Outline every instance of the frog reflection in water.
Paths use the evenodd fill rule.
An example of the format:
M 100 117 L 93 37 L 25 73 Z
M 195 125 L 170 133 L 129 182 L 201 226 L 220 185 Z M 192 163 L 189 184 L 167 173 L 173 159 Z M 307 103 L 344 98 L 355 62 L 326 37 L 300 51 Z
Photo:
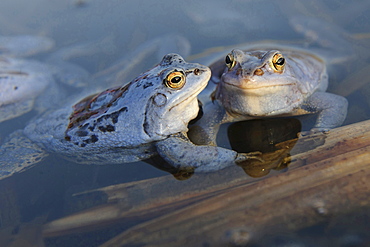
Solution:
M 285 170 L 291 162 L 291 157 L 304 152 L 317 148 L 325 143 L 326 135 L 321 133 L 297 138 L 297 135 L 302 129 L 301 121 L 295 118 L 269 118 L 267 119 L 257 119 L 232 123 L 227 128 L 227 135 L 232 149 L 238 152 L 251 152 L 257 150 L 261 152 L 261 161 L 256 162 L 251 160 L 245 163 L 238 164 L 250 177 L 259 177 L 266 176 L 272 170 Z
M 158 154 L 171 165 L 180 169 L 184 168 L 195 169 L 199 171 L 209 171 L 218 170 L 253 157 L 246 154 L 240 154 L 231 150 L 213 146 L 197 146 L 189 141 L 186 134 L 188 122 L 197 116 L 199 109 L 197 96 L 206 86 L 211 74 L 209 67 L 186 62 L 178 54 L 170 54 L 165 56 L 159 65 L 140 75 L 130 83 L 124 86 L 106 90 L 101 93 L 87 97 L 72 107 L 66 107 L 58 110 L 46 112 L 28 125 L 23 131 L 24 135 L 47 151 L 60 154 L 78 163 L 98 164 L 121 163 L 133 162 L 146 159 Z M 0 152 L 0 164 L 8 162 L 12 168 L 17 166 L 17 162 L 12 154 L 21 150 L 8 150 L 4 148 Z M 7 171 L 3 165 L 3 173 Z
M 318 117 L 312 132 L 327 131 L 342 124 L 346 116 L 348 103 L 344 97 L 325 92 L 328 85 L 328 78 L 324 60 L 315 55 L 302 50 L 283 48 L 279 50 L 266 48 L 254 49 L 244 51 L 236 49 L 227 55 L 224 62 L 216 62 L 212 71 L 216 77 L 220 75 L 220 80 L 212 96 L 212 102 L 206 103 L 204 109 L 205 115 L 192 127 L 190 135 L 192 140 L 198 144 L 214 144 L 219 127 L 223 123 L 268 117 L 285 116 L 294 116 L 317 113 Z

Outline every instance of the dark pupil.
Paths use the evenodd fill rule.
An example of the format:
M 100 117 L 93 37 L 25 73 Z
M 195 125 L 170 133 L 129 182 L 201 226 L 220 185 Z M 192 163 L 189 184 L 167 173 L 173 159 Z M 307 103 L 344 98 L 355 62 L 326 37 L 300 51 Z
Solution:
M 232 62 L 229 55 L 227 56 L 226 56 L 225 60 L 226 64 L 231 64 Z
M 280 57 L 276 62 L 277 65 L 283 65 L 285 61 L 286 60 L 282 57 Z
M 171 80 L 172 83 L 175 84 L 179 83 L 181 81 L 181 77 L 179 76 L 175 76 L 177 77 L 173 77 Z

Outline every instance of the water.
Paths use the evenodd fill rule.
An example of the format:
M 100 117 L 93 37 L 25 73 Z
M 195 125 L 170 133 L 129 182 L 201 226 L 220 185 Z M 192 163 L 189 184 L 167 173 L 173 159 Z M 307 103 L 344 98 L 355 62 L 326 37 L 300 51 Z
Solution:
M 306 46 L 311 42 L 295 31 L 289 23 L 293 18 L 305 16 L 314 18 L 328 24 L 337 36 L 332 37 L 330 32 L 318 35 L 329 35 L 328 40 L 335 43 L 324 42 L 324 46 L 340 45 L 348 33 L 352 37 L 343 44 L 350 44 L 356 57 L 352 62 L 331 66 L 331 90 L 346 96 L 350 104 L 348 116 L 345 124 L 359 122 L 370 118 L 369 99 L 369 70 L 360 70 L 369 66 L 370 24 L 368 13 L 369 5 L 368 1 L 359 1 L 355 4 L 349 4 L 345 1 L 289 1 L 279 2 L 246 0 L 226 1 L 161 1 L 79 0 L 60 1 L 54 0 L 35 0 L 31 3 L 26 0 L 2 0 L 0 4 L 0 34 L 5 35 L 34 34 L 46 36 L 55 40 L 56 46 L 50 53 L 36 55 L 35 59 L 46 61 L 49 54 L 65 47 L 91 43 L 95 45 L 86 53 L 72 56 L 71 61 L 80 65 L 94 75 L 115 64 L 124 57 L 125 65 L 132 64 L 124 80 L 128 80 L 155 64 L 163 54 L 175 50 L 184 56 L 197 54 L 210 48 L 264 40 L 275 40 L 289 42 L 298 40 Z M 128 228 L 158 215 L 147 214 L 115 222 L 111 220 L 105 227 L 86 227 L 82 233 L 71 228 L 68 233 L 56 236 L 42 237 L 42 225 L 86 208 L 105 203 L 106 198 L 100 194 L 92 196 L 72 196 L 77 193 L 111 185 L 164 176 L 168 174 L 143 162 L 121 165 L 97 166 L 78 165 L 64 160 L 58 156 L 49 156 L 40 164 L 22 173 L 15 175 L 0 182 L 0 246 L 14 246 L 21 243 L 22 246 L 98 246 Z M 327 226 L 321 225 L 295 233 L 287 232 L 264 240 L 267 246 L 284 246 L 288 242 L 303 246 L 311 246 L 313 238 L 325 243 L 322 239 L 338 239 L 329 234 L 318 234 L 320 227 L 328 230 Z M 367 222 L 361 222 L 360 227 L 351 219 L 368 216 L 368 211 L 364 212 L 348 216 L 349 220 L 335 222 L 352 222 L 351 228 L 356 230 L 328 228 L 333 232 L 343 232 L 342 246 L 350 246 L 354 243 L 361 247 L 369 239 L 362 236 Z M 171 43 L 151 53 L 144 62 L 137 64 L 135 60 L 139 54 L 150 42 L 166 35 L 171 37 L 177 35 L 185 37 L 191 45 L 191 50 L 184 48 L 178 49 Z M 170 180 L 183 194 L 184 187 L 192 191 L 204 190 L 214 185 L 239 180 L 241 175 L 234 171 L 224 180 L 212 180 L 216 175 L 222 177 L 223 172 L 204 178 L 208 182 L 203 183 L 196 179 L 191 178 L 185 182 Z M 141 193 L 123 196 L 134 207 L 146 202 L 150 202 L 167 193 L 172 196 L 177 194 L 165 185 L 159 185 L 153 189 L 153 194 L 147 193 L 151 189 L 144 186 Z M 0 141 L 13 131 L 22 127 L 36 112 L 31 112 L 16 119 L 0 124 Z M 230 147 L 227 135 L 227 126 L 223 126 L 219 138 L 220 145 Z M 243 173 L 243 180 L 257 181 Z M 303 128 L 309 128 L 311 121 L 303 122 Z M 335 27 L 342 29 L 347 33 L 336 32 Z

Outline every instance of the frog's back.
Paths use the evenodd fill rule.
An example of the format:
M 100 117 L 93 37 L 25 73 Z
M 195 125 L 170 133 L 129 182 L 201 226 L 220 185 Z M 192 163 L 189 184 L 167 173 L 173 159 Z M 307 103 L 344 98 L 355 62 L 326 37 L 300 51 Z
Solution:
M 143 126 L 143 123 L 134 120 L 143 118 L 139 116 L 145 113 L 140 111 L 139 108 L 133 108 L 133 99 L 124 95 L 128 90 L 131 83 L 126 86 L 110 89 L 98 94 L 92 95 L 85 98 L 72 107 L 67 107 L 54 111 L 47 112 L 27 126 L 24 131 L 29 138 L 42 146 L 49 151 L 63 154 L 74 158 L 75 161 L 83 160 L 88 163 L 93 159 L 95 163 L 99 163 L 99 154 L 104 153 L 101 159 L 101 163 L 106 163 L 103 157 L 109 153 L 112 155 L 117 152 L 116 148 L 122 148 L 118 163 L 124 163 L 141 159 L 131 156 L 142 152 L 138 146 L 146 150 L 146 154 L 151 154 L 151 145 L 143 145 L 150 142 L 143 137 L 142 128 L 137 128 L 135 125 Z M 126 153 L 129 158 L 125 158 Z
M 122 87 L 118 87 L 106 90 L 101 93 L 87 97 L 74 106 L 74 110 L 69 119 L 69 123 L 65 133 L 65 139 L 70 141 L 81 147 L 101 148 L 108 146 L 113 147 L 123 146 L 128 148 L 132 147 L 136 147 L 146 142 L 153 141 L 145 133 L 145 124 L 146 103 L 141 103 L 147 101 L 146 96 L 142 94 L 137 94 L 135 88 L 136 84 L 131 83 Z M 137 102 L 138 97 L 143 102 Z

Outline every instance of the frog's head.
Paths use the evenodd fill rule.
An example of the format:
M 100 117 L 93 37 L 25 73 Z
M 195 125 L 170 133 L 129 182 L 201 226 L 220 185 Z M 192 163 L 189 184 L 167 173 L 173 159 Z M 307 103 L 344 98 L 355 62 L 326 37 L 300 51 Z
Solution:
M 296 83 L 296 79 L 292 77 L 286 64 L 287 60 L 279 50 L 255 51 L 244 52 L 240 50 L 235 49 L 225 57 L 225 62 L 228 69 L 222 76 L 222 81 L 226 84 L 243 89 L 252 93 L 261 94 L 270 92 L 272 87 L 277 89 L 277 86 L 288 86 Z
M 255 115 L 263 115 L 275 110 L 281 106 L 282 107 L 289 103 L 282 102 L 290 95 L 295 94 L 297 89 L 297 84 L 300 78 L 293 74 L 289 64 L 290 58 L 286 57 L 279 50 L 265 50 L 249 51 L 245 52 L 240 50 L 234 50 L 226 56 L 225 61 L 227 67 L 222 75 L 216 96 L 230 112 Z
M 123 131 L 125 136 L 133 136 L 143 142 L 159 140 L 164 138 L 171 134 L 186 131 L 188 123 L 197 116 L 199 109 L 197 96 L 206 86 L 211 74 L 209 67 L 197 64 L 185 62 L 183 58 L 176 54 L 167 54 L 158 65 L 136 77 L 133 81 L 121 87 L 117 87 L 109 89 L 97 94 L 89 96 L 74 105 L 67 131 L 67 139 L 74 135 L 73 131 L 77 131 L 82 128 L 84 136 L 87 130 L 107 132 L 112 133 L 118 131 Z
M 200 64 L 188 63 L 180 56 L 176 54 L 167 54 L 157 66 L 140 76 L 141 80 L 137 85 L 144 85 L 150 82 L 154 87 L 149 91 L 150 95 L 147 99 L 144 123 L 144 131 L 150 136 L 166 136 L 178 132 L 187 131 L 187 126 L 190 120 L 194 119 L 197 115 L 199 110 L 197 96 L 206 86 L 210 77 L 211 73 L 209 68 Z

